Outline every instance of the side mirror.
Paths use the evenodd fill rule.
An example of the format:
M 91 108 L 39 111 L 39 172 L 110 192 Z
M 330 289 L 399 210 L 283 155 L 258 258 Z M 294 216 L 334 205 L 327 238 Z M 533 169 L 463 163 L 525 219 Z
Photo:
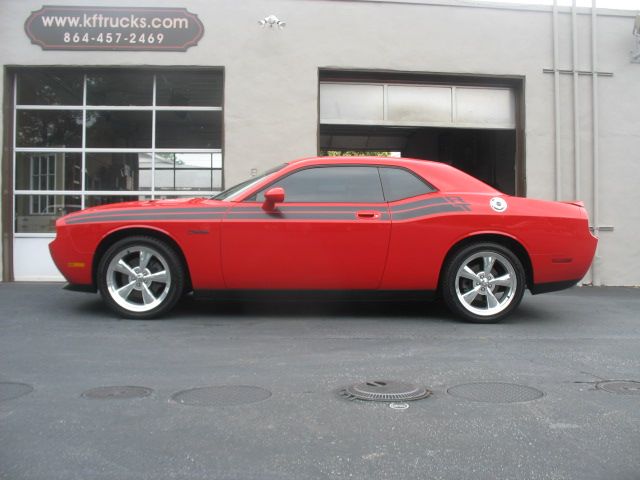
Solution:
M 268 190 L 264 195 L 264 202 L 262 206 L 262 209 L 269 212 L 274 210 L 276 204 L 284 202 L 285 198 L 285 192 L 283 188 L 279 187 L 275 187 Z

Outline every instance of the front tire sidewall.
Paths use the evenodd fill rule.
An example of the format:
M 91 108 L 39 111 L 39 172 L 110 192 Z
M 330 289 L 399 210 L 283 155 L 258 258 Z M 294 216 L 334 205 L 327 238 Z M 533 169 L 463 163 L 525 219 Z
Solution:
M 517 308 L 522 299 L 526 284 L 525 272 L 521 262 L 513 252 L 507 248 L 495 243 L 484 242 L 470 245 L 459 250 L 451 256 L 444 266 L 441 290 L 444 301 L 452 312 L 458 315 L 468 322 L 488 324 L 501 321 Z M 457 273 L 465 260 L 476 253 L 481 251 L 499 254 L 505 258 L 511 265 L 515 273 L 517 284 L 510 303 L 501 311 L 495 314 L 487 316 L 479 315 L 468 310 L 458 297 L 456 289 L 456 279 Z
M 112 245 L 105 253 L 99 261 L 97 272 L 97 284 L 100 294 L 107 305 L 120 316 L 131 319 L 156 319 L 171 310 L 180 298 L 184 288 L 184 269 L 181 261 L 173 248 L 162 241 L 152 237 L 136 236 L 121 240 Z M 151 310 L 140 312 L 130 310 L 117 303 L 113 298 L 109 290 L 107 278 L 109 265 L 113 259 L 124 250 L 136 247 L 146 247 L 155 250 L 162 255 L 167 264 L 171 280 L 168 293 L 162 302 Z

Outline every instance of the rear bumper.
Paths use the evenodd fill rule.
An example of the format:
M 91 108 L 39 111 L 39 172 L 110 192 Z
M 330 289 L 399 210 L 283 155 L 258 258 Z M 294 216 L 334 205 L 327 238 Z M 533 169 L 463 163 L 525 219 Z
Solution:
M 534 294 L 560 290 L 567 288 L 577 283 L 586 275 L 593 261 L 598 241 L 588 230 L 585 222 L 585 227 L 571 237 L 559 239 L 545 247 L 548 253 L 534 254 L 530 256 L 533 269 L 533 285 L 530 289 Z
M 95 293 L 97 292 L 97 288 L 93 285 L 75 284 L 68 283 L 62 288 L 69 291 L 80 292 L 91 293 Z
M 582 277 L 577 279 L 567 281 L 551 282 L 545 283 L 535 284 L 529 288 L 533 295 L 558 291 L 570 288 L 576 285 Z

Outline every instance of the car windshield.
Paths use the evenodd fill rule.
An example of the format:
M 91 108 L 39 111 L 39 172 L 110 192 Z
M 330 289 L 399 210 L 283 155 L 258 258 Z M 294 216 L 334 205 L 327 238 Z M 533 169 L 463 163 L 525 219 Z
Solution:
M 237 197 L 236 196 L 250 188 L 268 176 L 279 171 L 287 165 L 287 163 L 285 163 L 266 171 L 259 175 L 248 179 L 234 186 L 227 189 L 215 196 L 210 197 L 215 200 L 230 201 Z

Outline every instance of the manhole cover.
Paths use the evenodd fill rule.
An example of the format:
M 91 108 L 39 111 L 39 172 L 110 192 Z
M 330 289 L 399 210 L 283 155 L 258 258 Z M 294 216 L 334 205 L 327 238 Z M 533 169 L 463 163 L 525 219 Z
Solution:
M 448 393 L 454 396 L 480 402 L 497 403 L 514 403 L 531 401 L 540 398 L 545 394 L 542 391 L 528 386 L 522 385 L 498 382 L 477 382 L 475 383 L 463 384 L 452 387 L 447 390 Z
M 186 390 L 175 393 L 171 398 L 174 402 L 187 405 L 198 406 L 228 406 L 248 404 L 262 401 L 268 398 L 272 395 L 270 391 L 261 387 L 240 385 L 234 386 L 219 386 L 203 387 Z
M 612 393 L 621 394 L 631 394 L 640 395 L 640 382 L 634 381 L 611 380 L 609 381 L 601 381 L 596 384 L 596 388 Z
M 351 400 L 356 399 L 369 401 L 388 402 L 403 402 L 422 399 L 430 395 L 431 391 L 423 387 L 417 386 L 403 382 L 384 380 L 376 380 L 356 384 L 340 390 L 339 394 Z
M 149 396 L 153 391 L 152 389 L 138 386 L 106 386 L 104 387 L 97 387 L 83 392 L 81 396 L 90 399 L 126 399 L 141 398 Z
M 21 383 L 7 382 L 0 382 L 0 402 L 15 399 L 31 393 L 34 388 L 29 385 Z

